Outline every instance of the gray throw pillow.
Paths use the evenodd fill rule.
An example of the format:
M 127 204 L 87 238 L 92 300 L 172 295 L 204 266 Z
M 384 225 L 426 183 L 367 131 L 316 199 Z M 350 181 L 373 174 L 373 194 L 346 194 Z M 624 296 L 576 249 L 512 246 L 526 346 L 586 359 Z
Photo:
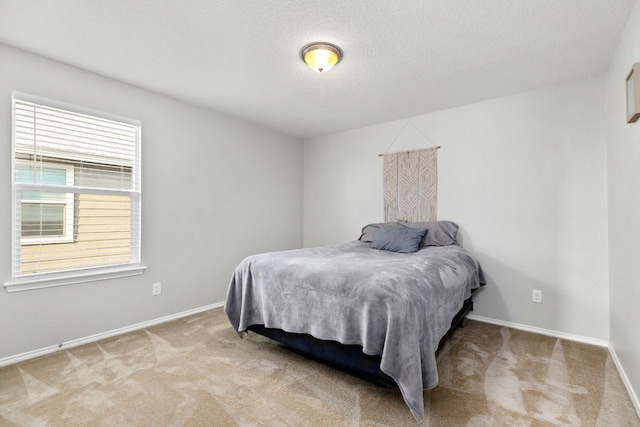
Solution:
M 399 224 L 406 227 L 419 229 L 424 228 L 428 230 L 424 236 L 420 245 L 421 246 L 440 246 L 457 245 L 456 238 L 459 226 L 455 223 L 450 221 L 417 222 L 409 222 L 401 220 L 400 219 Z
M 383 226 L 379 228 L 371 244 L 372 249 L 379 249 L 389 251 L 404 253 L 410 253 L 415 252 L 419 249 L 421 240 L 428 231 L 425 229 L 406 227 L 400 227 L 396 225 L 394 226 Z
M 389 222 L 387 223 L 375 223 L 369 224 L 363 227 L 361 235 L 358 240 L 365 242 L 372 242 L 376 234 L 381 227 L 386 226 L 399 226 L 398 222 Z

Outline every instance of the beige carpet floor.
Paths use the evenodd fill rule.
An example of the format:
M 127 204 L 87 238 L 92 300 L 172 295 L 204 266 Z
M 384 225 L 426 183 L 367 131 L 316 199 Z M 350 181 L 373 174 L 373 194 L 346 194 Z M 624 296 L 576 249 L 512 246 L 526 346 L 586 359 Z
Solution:
M 229 325 L 222 310 L 216 309 L 182 319 L 67 350 L 0 369 L 0 426 L 417 426 L 397 389 L 382 387 L 302 357 L 254 334 L 242 341 Z M 440 385 L 424 394 L 426 417 L 423 426 L 640 426 L 640 421 L 606 349 L 468 320 L 464 329 L 459 328 L 439 354 Z

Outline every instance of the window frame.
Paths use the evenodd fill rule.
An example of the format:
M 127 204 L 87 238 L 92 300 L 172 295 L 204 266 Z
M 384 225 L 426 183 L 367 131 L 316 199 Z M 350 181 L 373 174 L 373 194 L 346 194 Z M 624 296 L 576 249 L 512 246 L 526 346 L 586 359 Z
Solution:
M 92 282 L 102 280 L 128 277 L 143 274 L 147 267 L 142 264 L 141 251 L 141 197 L 142 193 L 141 178 L 141 159 L 142 125 L 140 121 L 80 106 L 20 92 L 12 91 L 12 112 L 11 123 L 12 127 L 11 170 L 12 213 L 11 217 L 12 271 L 12 279 L 3 283 L 7 292 L 12 292 Z M 136 138 L 134 160 L 135 173 L 131 190 L 97 190 L 98 194 L 126 195 L 130 197 L 131 245 L 129 251 L 129 262 L 109 265 L 76 268 L 64 270 L 25 274 L 20 274 L 22 237 L 16 222 L 20 221 L 20 213 L 17 207 L 20 203 L 18 187 L 24 184 L 16 184 L 16 164 L 22 160 L 16 158 L 16 105 L 18 101 L 40 104 L 67 111 L 136 126 Z M 64 192 L 71 196 L 72 202 L 77 194 L 82 194 L 73 186 L 58 186 L 55 191 Z M 64 242 L 42 242 L 39 244 L 58 243 L 74 243 L 74 217 L 71 224 L 71 239 Z M 45 161 L 44 163 L 56 164 L 53 162 Z M 75 212 L 73 204 L 70 211 Z M 73 165 L 68 166 L 74 170 Z

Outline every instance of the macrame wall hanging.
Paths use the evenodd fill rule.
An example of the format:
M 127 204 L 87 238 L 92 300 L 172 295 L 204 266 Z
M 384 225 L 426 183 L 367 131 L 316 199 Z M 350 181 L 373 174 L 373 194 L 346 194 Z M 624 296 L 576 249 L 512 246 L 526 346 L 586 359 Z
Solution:
M 410 222 L 435 221 L 437 217 L 437 150 L 441 147 L 435 146 L 422 149 L 380 154 L 383 158 L 383 185 L 385 222 L 394 222 L 398 220 L 405 220 Z M 425 134 L 412 123 L 408 121 L 391 144 L 389 148 L 409 124 L 416 128 L 425 139 L 429 141 Z

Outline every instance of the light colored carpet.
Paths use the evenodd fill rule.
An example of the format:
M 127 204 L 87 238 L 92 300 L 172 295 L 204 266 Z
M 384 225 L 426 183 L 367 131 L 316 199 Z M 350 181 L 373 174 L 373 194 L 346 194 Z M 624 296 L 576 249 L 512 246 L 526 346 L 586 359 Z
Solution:
M 302 357 L 254 334 L 242 341 L 232 329 L 220 308 L 175 321 L 67 350 L 0 369 L 0 425 L 7 426 L 99 426 L 417 426 L 397 389 L 382 387 Z M 426 413 L 425 426 L 640 426 L 640 422 L 606 349 L 468 320 L 465 329 L 459 329 L 439 354 L 440 386 L 424 393 Z

